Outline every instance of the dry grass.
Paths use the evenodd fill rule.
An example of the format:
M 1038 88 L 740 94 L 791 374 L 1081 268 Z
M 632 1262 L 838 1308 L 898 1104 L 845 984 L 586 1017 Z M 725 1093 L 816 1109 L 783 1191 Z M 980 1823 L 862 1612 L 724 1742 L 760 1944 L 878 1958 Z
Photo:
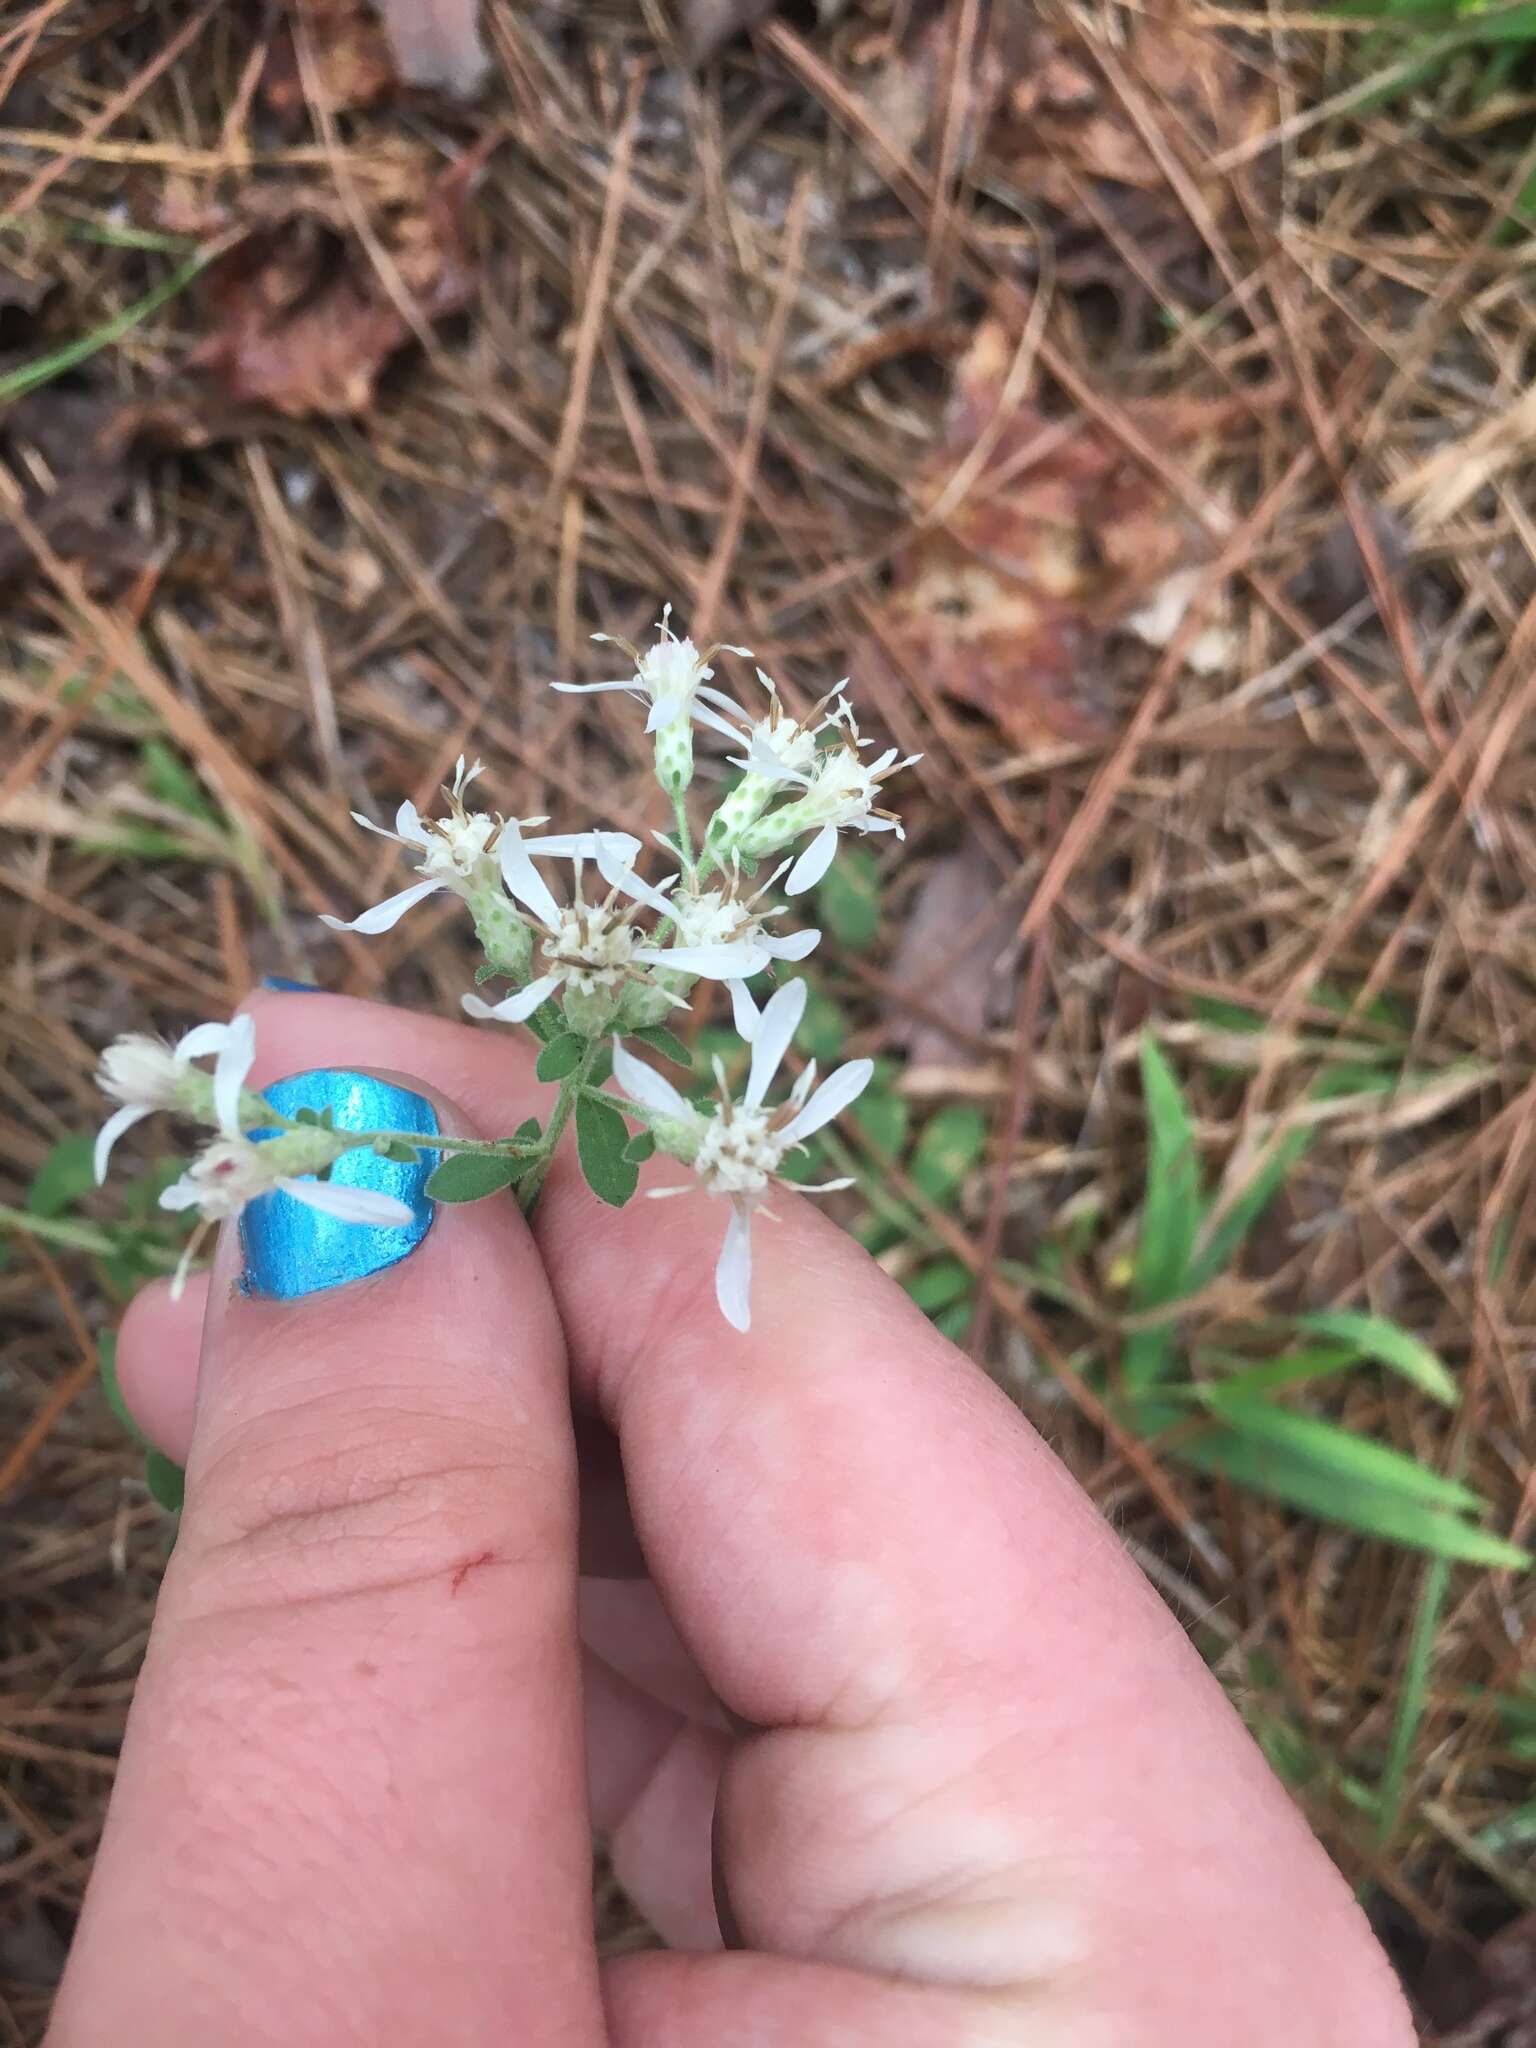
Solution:
M 501 806 L 659 825 L 620 725 L 544 688 L 548 676 L 592 674 L 589 631 L 640 632 L 668 595 L 699 637 L 744 638 L 802 702 L 846 669 L 893 739 L 922 753 L 880 951 L 832 957 L 824 980 L 872 1051 L 945 1023 L 943 946 L 914 985 L 889 971 L 898 923 L 960 845 L 981 847 L 1017 910 L 1000 1002 L 909 1078 L 914 1099 L 980 1101 L 992 1127 L 988 1157 L 950 1209 L 933 1211 L 897 1162 L 887 1175 L 928 1234 L 982 1277 L 973 1341 L 1120 1528 L 1274 1748 L 1306 1749 L 1297 1796 L 1414 1971 L 1428 1949 L 1455 1959 L 1536 1897 L 1521 1851 L 1484 1834 L 1530 1795 L 1488 1693 L 1511 1693 L 1529 1667 L 1531 1594 L 1502 1576 L 1457 1570 L 1440 1611 L 1402 1821 L 1384 1842 L 1352 1793 L 1380 1771 L 1426 1564 L 1192 1476 L 1106 1418 L 1096 1345 L 1120 1312 L 1114 1273 L 1140 1199 L 1143 1131 L 1132 1052 L 1144 1021 L 1164 1029 L 1215 1171 L 1304 1095 L 1324 983 L 1367 1030 L 1378 998 L 1404 1019 L 1411 1067 L 1445 1087 L 1334 1118 L 1248 1258 L 1199 1311 L 1214 1329 L 1256 1309 L 1368 1303 L 1434 1343 L 1467 1389 L 1455 1418 L 1368 1374 L 1336 1408 L 1355 1426 L 1471 1476 L 1516 1539 L 1531 1533 L 1536 925 L 1531 253 L 1497 240 L 1499 186 L 1473 147 L 1413 115 L 1314 113 L 1353 87 L 1346 39 L 1291 16 L 1208 11 L 1197 35 L 1233 37 L 1269 97 L 1213 139 L 1139 62 L 1123 16 L 1085 15 L 1096 104 L 1139 136 L 1157 169 L 1146 191 L 1030 189 L 1030 157 L 977 150 L 954 63 L 926 138 L 891 111 L 893 26 L 874 5 L 812 34 L 775 19 L 697 78 L 673 67 L 655 10 L 487 7 L 494 82 L 472 110 L 424 99 L 275 130 L 253 103 L 262 10 L 80 5 L 35 7 L 0 35 L 0 76 L 22 61 L 0 120 L 0 209 L 28 209 L 15 275 L 57 280 L 27 331 L 53 347 L 98 325 L 164 277 L 168 261 L 71 230 L 325 196 L 421 342 L 385 371 L 369 409 L 349 420 L 219 415 L 213 446 L 135 460 L 110 520 L 118 577 L 24 516 L 0 659 L 0 889 L 7 973 L 0 1019 L 0 1200 L 16 1200 L 56 1139 L 93 1121 L 92 1051 L 118 1029 L 225 1012 L 263 971 L 449 1009 L 465 984 L 463 930 L 429 909 L 382 939 L 334 939 L 312 914 L 377 897 L 391 860 L 362 850 L 345 812 L 428 797 L 459 751 L 479 753 Z M 1093 681 L 1103 736 L 1018 747 L 944 696 L 891 630 L 880 582 L 920 517 L 909 490 L 935 441 L 948 372 L 989 303 L 1029 336 L 1031 397 L 1056 418 L 1084 417 L 1158 475 L 1219 560 L 1232 657 L 1210 676 L 1113 634 Z M 1 1281 L 8 1605 L 0 1671 L 0 2037 L 31 2040 L 83 1880 L 167 1536 L 87 1369 L 112 1312 L 89 1261 L 17 1243 Z M 380 224 L 403 185 L 476 144 L 493 143 L 472 212 L 476 304 L 431 328 Z M 236 832 L 194 857 L 149 860 L 81 844 L 146 824 L 186 829 L 143 791 L 137 745 L 150 715 Z M 131 330 L 80 373 L 109 395 L 186 402 L 182 365 L 208 314 L 194 289 Z M 1094 1205 L 1104 1233 L 1075 1269 L 1087 1322 L 997 1274 Z M 1198 448 L 1148 438 L 1146 402 L 1171 395 L 1223 422 Z M 1270 1021 L 1247 1067 L 1193 998 L 1256 1005 Z

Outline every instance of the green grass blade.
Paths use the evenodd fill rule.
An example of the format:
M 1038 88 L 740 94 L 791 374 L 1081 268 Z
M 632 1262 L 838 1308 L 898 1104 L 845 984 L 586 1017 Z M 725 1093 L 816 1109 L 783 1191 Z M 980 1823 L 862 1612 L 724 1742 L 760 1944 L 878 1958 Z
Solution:
M 1300 1511 L 1379 1539 L 1455 1560 L 1497 1568 L 1527 1569 L 1531 1561 L 1528 1553 L 1466 1520 L 1399 1495 L 1363 1487 L 1341 1488 L 1338 1476 L 1274 1444 L 1262 1443 L 1231 1430 L 1217 1430 L 1169 1449 L 1177 1458 L 1201 1471 L 1217 1473 Z
M 1140 1312 L 1179 1300 L 1190 1292 L 1190 1264 L 1202 1214 L 1199 1162 L 1192 1119 L 1177 1080 L 1149 1032 L 1141 1038 L 1140 1061 L 1148 1130 L 1145 1200 L 1131 1289 L 1131 1305 Z M 1174 1354 L 1172 1325 L 1134 1333 L 1123 1345 L 1120 1364 L 1123 1381 L 1133 1393 L 1165 1376 Z
M 1193 1292 L 1208 1284 L 1229 1264 L 1256 1223 L 1269 1206 L 1312 1141 L 1316 1126 L 1306 1125 L 1284 1134 L 1271 1148 L 1246 1186 L 1216 1217 L 1214 1229 L 1194 1257 L 1191 1274 Z
M 1450 1559 L 1442 1555 L 1430 1559 L 1419 1591 L 1378 1792 L 1377 1839 L 1384 1845 L 1394 1832 L 1401 1812 L 1408 1771 L 1425 1708 L 1436 1634 L 1450 1575 Z
M 1359 1354 L 1389 1368 L 1434 1399 L 1452 1408 L 1459 1404 L 1460 1392 L 1450 1372 L 1426 1344 L 1387 1318 L 1360 1310 L 1338 1309 L 1305 1314 L 1294 1319 L 1298 1328 L 1356 1346 Z
M 182 264 L 158 286 L 97 327 L 46 356 L 0 377 L 0 403 L 9 402 L 61 375 L 113 343 L 183 291 L 211 259 L 200 252 Z
M 1426 1467 L 1406 1454 L 1327 1420 L 1244 1395 L 1230 1396 L 1224 1388 L 1207 1386 L 1201 1390 L 1204 1403 L 1229 1427 L 1248 1440 L 1305 1460 L 1343 1487 L 1356 1485 L 1406 1500 L 1453 1511 L 1478 1512 L 1483 1504 L 1478 1495 L 1460 1481 Z
M 1155 1308 L 1188 1294 L 1190 1261 L 1201 1216 L 1199 1163 L 1193 1124 L 1179 1084 L 1155 1040 L 1147 1033 L 1140 1044 L 1141 1068 L 1148 1127 L 1148 1151 L 1145 1203 L 1131 1296 L 1137 1309 Z
M 1218 1383 L 1223 1396 L 1257 1396 L 1333 1376 L 1359 1360 L 1359 1350 L 1351 1345 L 1319 1346 L 1295 1348 L 1278 1358 L 1255 1365 L 1243 1354 L 1202 1347 L 1198 1358 L 1224 1370 L 1230 1375 Z

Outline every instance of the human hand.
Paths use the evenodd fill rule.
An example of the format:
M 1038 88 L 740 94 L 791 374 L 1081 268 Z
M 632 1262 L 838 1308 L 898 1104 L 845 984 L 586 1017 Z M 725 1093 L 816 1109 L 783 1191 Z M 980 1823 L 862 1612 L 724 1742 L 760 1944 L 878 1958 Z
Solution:
M 158 1285 L 133 1304 L 119 1342 L 119 1377 L 141 1427 L 189 1468 L 186 1506 L 134 1705 L 108 1824 L 50 2035 L 50 2048 L 377 2048 L 596 2048 L 1406 2048 L 1413 2031 L 1365 1920 L 1182 1634 L 1083 1495 L 1010 1405 L 837 1229 L 790 1196 L 757 1238 L 756 1314 L 749 1338 L 723 1326 L 712 1293 L 722 1207 L 700 1194 L 605 1211 L 562 1158 L 529 1229 L 510 1200 L 441 1212 L 410 1255 L 354 1283 L 276 1300 L 239 1290 L 240 1248 L 227 1230 L 210 1280 L 173 1305 Z M 259 1085 L 328 1064 L 408 1077 L 463 1134 L 508 1131 L 536 1100 L 528 1055 L 503 1037 L 340 997 L 259 995 Z M 590 1914 L 590 1827 L 672 1951 L 596 1962 Z M 583 1570 L 651 1577 L 588 1581 L 577 1615 L 578 1465 Z M 303 1249 L 267 1244 L 267 1274 L 294 1276 Z M 716 1892 L 740 1946 L 721 1953 Z

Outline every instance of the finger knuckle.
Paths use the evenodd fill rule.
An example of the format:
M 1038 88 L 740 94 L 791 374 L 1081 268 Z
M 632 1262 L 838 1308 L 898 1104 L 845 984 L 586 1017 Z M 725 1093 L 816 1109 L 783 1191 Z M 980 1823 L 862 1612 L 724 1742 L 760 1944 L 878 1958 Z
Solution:
M 481 1414 L 430 1409 L 405 1397 L 377 1396 L 365 1403 L 322 1394 L 233 1428 L 190 1477 L 186 1562 L 204 1603 L 221 1611 L 329 1600 L 445 1579 L 478 1567 L 515 1568 L 556 1552 L 562 1534 L 564 1489 L 546 1459 Z

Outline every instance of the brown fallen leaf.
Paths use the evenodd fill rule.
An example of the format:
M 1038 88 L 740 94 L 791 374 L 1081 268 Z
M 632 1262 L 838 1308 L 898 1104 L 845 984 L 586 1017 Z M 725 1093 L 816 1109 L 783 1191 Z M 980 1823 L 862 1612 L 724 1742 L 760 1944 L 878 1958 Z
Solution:
M 1080 192 L 1086 179 L 1161 195 L 1168 192 L 1167 176 L 1141 129 L 1095 59 L 1086 20 L 1079 31 L 1035 18 L 1027 31 L 1026 50 L 988 143 L 988 152 L 1024 190 L 1072 215 L 1081 212 Z M 1208 25 L 1191 20 L 1187 0 L 1150 0 L 1148 5 L 1116 17 L 1125 23 L 1123 42 L 1104 45 L 1169 152 L 1184 163 L 1211 212 L 1219 218 L 1231 205 L 1231 187 L 1208 169 L 1212 157 L 1265 131 L 1277 118 L 1276 98 L 1267 80 Z
M 878 635 L 906 666 L 925 674 L 946 694 L 988 715 L 1019 748 L 1102 739 L 1111 728 L 1105 641 L 1114 629 L 1129 630 L 1157 644 L 1172 637 L 1193 595 L 1201 547 L 1165 488 L 1093 423 L 1052 420 L 1027 398 L 1010 399 L 1008 382 L 1018 343 L 1003 319 L 986 319 L 955 369 L 942 443 L 911 490 L 919 530 L 896 557 Z M 1166 401 L 1142 401 L 1135 413 L 1141 431 L 1164 447 L 1189 446 L 1210 423 L 1209 411 Z M 1222 649 L 1206 644 L 1204 655 L 1218 665 Z
M 279 24 L 262 77 L 260 92 L 267 109 L 287 124 L 302 119 L 309 101 L 295 38 L 301 28 L 313 59 L 313 97 L 323 111 L 335 113 L 367 109 L 388 95 L 397 85 L 395 65 L 384 26 L 371 0 L 287 0 L 289 19 Z
M 289 195 L 284 213 L 260 220 L 205 271 L 199 292 L 212 330 L 194 352 L 190 364 L 213 375 L 233 399 L 263 403 L 289 415 L 352 415 L 366 410 L 384 362 L 413 338 L 413 326 L 390 295 L 369 252 L 361 246 L 331 195 Z M 374 224 L 399 280 L 422 320 L 435 322 L 466 306 L 477 282 L 466 234 L 468 193 L 488 151 L 481 147 L 451 166 L 418 204 L 403 195 L 379 210 Z
M 974 1059 L 973 1043 L 1007 1014 L 1017 949 L 1018 905 L 999 899 L 1000 875 L 978 842 L 968 836 L 955 851 L 932 860 L 902 921 L 900 938 L 888 970 L 893 995 L 888 1034 L 889 1045 L 906 1051 L 911 1068 L 966 1065 Z M 915 1007 L 906 1010 L 899 999 L 908 992 Z

